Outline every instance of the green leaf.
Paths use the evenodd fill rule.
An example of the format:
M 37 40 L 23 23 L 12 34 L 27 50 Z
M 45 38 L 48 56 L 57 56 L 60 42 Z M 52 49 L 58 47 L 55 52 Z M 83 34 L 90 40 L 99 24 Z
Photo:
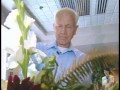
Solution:
M 53 55 L 52 55 L 49 60 L 50 64 L 54 64 L 56 60 L 56 57 Z
M 24 40 L 28 39 L 27 38 L 27 31 L 26 33 L 25 29 L 24 21 L 22 21 L 21 17 L 22 19 L 21 15 L 17 15 L 17 21 L 22 34 Z
M 24 22 L 25 13 L 25 9 L 23 1 L 22 0 L 20 4 L 21 8 L 21 13 L 20 11 L 21 14 L 21 18 Z
M 46 70 L 43 70 L 35 77 L 34 82 L 35 85 L 40 84 L 42 81 L 42 77 L 46 74 Z
M 16 6 L 19 10 L 20 7 L 19 2 L 20 4 L 20 0 L 14 0 Z
M 114 68 L 111 66 L 118 62 L 117 56 L 118 54 L 111 53 L 107 52 L 110 54 L 104 54 L 104 56 L 102 52 L 102 55 L 99 55 L 99 53 L 97 57 L 95 52 L 95 56 L 93 56 L 89 58 L 84 58 L 88 60 L 83 60 L 86 61 L 81 64 L 77 64 L 72 66 L 72 69 L 70 66 L 70 71 L 69 69 L 68 74 L 65 75 L 67 76 L 61 77 L 63 78 L 58 81 L 61 85 L 62 87 L 62 82 L 67 82 L 67 86 L 65 86 L 65 90 L 73 90 L 75 89 L 68 88 L 70 89 L 66 89 L 71 86 L 72 88 L 72 85 L 77 84 L 79 80 L 81 80 L 81 77 L 82 78 L 84 77 L 85 78 L 86 74 L 88 75 L 90 74 L 88 74 L 91 70 L 93 74 L 93 78 L 92 76 L 91 78 L 94 84 L 96 84 L 101 85 L 102 81 L 102 79 L 101 79 L 104 75 L 103 69 L 104 71 L 105 66 L 108 66 L 110 68 Z M 78 61 L 82 61 L 80 60 L 79 60 L 75 63 L 81 63 Z M 83 84 L 81 83 L 84 82 L 84 78 L 83 81 L 79 81 L 81 82 L 79 83 Z M 77 90 L 85 90 L 83 89 L 77 88 L 79 89 Z M 86 89 L 89 90 L 95 90 L 93 89 Z M 117 58 L 116 59 L 116 60 L 113 59 Z M 79 79 L 77 79 L 78 77 Z M 113 61 L 115 62 L 112 62 Z M 114 67 L 115 69 L 115 66 Z M 90 75 L 91 77 L 91 74 Z M 77 78 L 76 77 L 77 75 Z
M 34 82 L 35 76 L 32 76 L 30 79 L 31 82 Z
M 45 90 L 50 90 L 49 86 L 44 83 L 42 83 L 41 86 L 42 89 Z
M 23 68 L 22 64 L 18 61 L 17 62 L 20 66 L 21 67 Z
M 28 31 L 29 31 L 31 26 L 27 26 L 25 30 L 26 33 L 28 33 Z
M 24 41 L 23 43 L 23 37 L 21 35 L 20 40 L 20 45 L 23 45 Z
M 21 31 L 22 34 L 23 32 L 24 29 L 22 24 L 24 23 L 21 21 L 20 15 L 17 15 L 17 19 L 18 25 Z
M 24 68 L 22 70 L 24 78 L 26 78 L 27 77 L 28 65 L 30 58 L 27 52 L 27 50 L 25 50 L 24 59 L 22 65 Z
M 29 55 L 32 55 L 37 53 L 38 52 L 34 52 L 30 49 L 27 50 L 27 51 Z

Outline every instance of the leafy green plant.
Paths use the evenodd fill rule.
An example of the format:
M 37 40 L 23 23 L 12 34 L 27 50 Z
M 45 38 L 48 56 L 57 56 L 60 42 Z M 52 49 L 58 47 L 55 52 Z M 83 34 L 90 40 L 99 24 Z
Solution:
M 16 27 L 14 27 L 14 24 L 11 28 L 15 30 L 19 30 L 21 34 L 20 37 L 18 37 L 20 40 L 18 47 L 19 47 L 19 50 L 15 52 L 15 56 L 13 53 L 11 60 L 11 61 L 13 60 L 19 64 L 15 65 L 17 66 L 19 65 L 22 71 L 22 74 L 24 78 L 21 81 L 18 75 L 11 76 L 13 75 L 10 74 L 8 78 L 7 89 L 8 90 L 17 90 L 15 89 L 22 90 L 55 90 L 59 88 L 59 83 L 57 83 L 55 82 L 55 78 L 58 66 L 57 62 L 56 61 L 56 57 L 53 55 L 49 58 L 41 51 L 37 49 L 36 48 L 36 36 L 33 31 L 30 31 L 30 27 L 31 25 L 34 21 L 35 20 L 29 17 L 25 14 L 25 9 L 24 2 L 21 0 L 14 0 L 14 1 L 16 5 L 17 9 L 11 11 L 11 13 L 7 16 L 10 18 L 14 15 L 14 19 L 16 20 L 10 19 L 15 24 L 16 24 Z M 33 54 L 40 54 L 38 55 L 41 59 L 38 61 L 42 61 L 38 64 L 43 65 L 40 72 L 36 75 L 31 78 L 32 77 L 28 77 L 28 68 L 30 59 Z M 44 57 L 41 56 L 43 55 Z M 53 72 L 54 70 L 54 74 Z M 62 89 L 61 87 L 60 89 Z
M 58 87 L 54 80 L 55 80 L 56 73 L 57 71 L 58 65 L 56 61 L 56 57 L 54 55 L 49 58 L 45 57 L 47 58 L 43 58 L 42 63 L 43 65 L 44 63 L 44 67 L 42 67 L 42 69 L 37 76 L 33 77 L 35 78 L 31 80 L 33 81 L 35 85 L 37 84 L 41 84 L 42 89 L 45 90 L 51 90 L 57 87 Z M 53 70 L 55 70 L 54 74 L 53 71 Z
M 34 21 L 35 20 L 27 16 L 25 16 L 26 14 L 25 13 L 25 9 L 24 2 L 21 0 L 14 0 L 15 4 L 17 8 L 17 9 L 12 12 L 14 14 L 16 14 L 15 18 L 17 22 L 16 22 L 18 26 L 18 28 L 21 32 L 20 43 L 20 48 L 22 51 L 21 56 L 24 58 L 19 58 L 23 60 L 19 60 L 17 61 L 20 66 L 22 70 L 22 73 L 25 79 L 27 77 L 28 67 L 29 61 L 32 54 L 33 54 L 35 53 L 30 50 L 31 47 L 25 45 L 26 43 L 27 41 L 28 43 L 28 33 L 30 29 L 31 25 Z M 28 19 L 25 19 L 26 18 Z
M 92 76 L 90 76 L 92 81 L 92 83 L 94 87 L 94 89 L 92 90 L 94 90 L 96 86 L 101 86 L 102 82 L 102 78 L 104 75 L 104 74 L 103 70 L 107 67 L 112 68 L 110 69 L 115 68 L 119 68 L 117 67 L 118 65 L 118 52 L 116 50 L 112 50 L 112 52 L 109 51 L 111 50 L 103 50 L 103 52 L 96 51 L 92 51 L 89 53 L 87 55 L 82 61 L 84 62 L 81 62 L 81 59 L 79 62 L 79 60 L 74 62 L 73 67 L 72 67 L 67 71 L 67 75 L 65 72 L 64 78 L 63 76 L 60 80 L 61 84 L 62 87 L 64 85 L 61 83 L 65 83 L 65 86 L 64 87 L 66 88 L 74 86 L 76 88 L 80 85 L 82 85 L 85 87 L 88 87 L 85 84 L 83 85 L 83 83 L 87 75 L 91 75 L 89 74 L 92 73 Z M 71 90 L 75 90 L 76 89 L 71 89 Z

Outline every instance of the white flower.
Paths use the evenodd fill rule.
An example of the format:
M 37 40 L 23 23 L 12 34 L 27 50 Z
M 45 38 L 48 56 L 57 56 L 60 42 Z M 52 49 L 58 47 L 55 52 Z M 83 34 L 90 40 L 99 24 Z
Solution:
M 20 44 L 20 42 L 21 32 L 19 30 L 15 29 L 11 29 L 7 31 L 7 34 L 5 38 L 7 39 L 6 42 L 6 47 L 9 48 L 10 48 L 16 52 L 19 48 Z
M 10 15 L 8 15 L 4 24 L 6 26 L 13 29 L 19 29 L 19 26 L 17 22 L 17 15 L 19 14 L 17 9 L 13 10 L 12 9 L 11 13 L 8 14 Z M 34 19 L 30 17 L 25 14 L 24 24 L 26 27 L 31 26 L 32 22 L 33 24 L 35 20 Z
M 106 85 L 107 83 L 107 79 L 105 75 L 103 78 L 102 76 L 102 85 Z
M 15 59 L 15 54 L 13 54 L 9 56 L 8 59 L 7 65 L 7 69 L 12 69 L 17 67 L 18 65 L 18 64 Z
M 20 31 L 19 26 L 17 22 L 17 15 L 19 14 L 17 9 L 13 10 L 12 10 L 7 17 L 5 21 L 4 25 L 10 28 L 10 30 L 6 31 L 7 33 L 6 34 L 6 38 L 5 36 L 6 40 L 5 43 L 6 41 L 6 47 L 13 49 L 15 52 L 17 51 L 20 44 L 19 40 L 20 42 L 20 37 L 22 34 L 21 33 L 21 29 Z M 25 27 L 31 26 L 31 25 L 35 20 L 32 18 L 31 18 L 25 14 L 25 16 L 24 23 Z M 31 45 L 35 45 L 37 43 L 33 42 L 33 44 L 32 43 L 33 39 L 35 39 L 35 34 L 34 36 L 32 32 L 32 39 L 31 44 L 29 43 L 28 42 L 31 42 L 29 41 L 26 43 Z M 30 41 L 31 39 L 31 33 L 30 35 L 28 34 L 29 35 L 28 38 Z
M 18 29 L 19 28 L 16 17 L 17 17 L 18 13 L 18 10 L 16 9 L 14 10 L 12 10 L 7 17 L 5 22 L 4 25 L 10 28 L 14 29 Z
M 12 53 L 11 54 L 8 58 L 7 64 L 7 68 L 16 68 L 18 65 L 17 61 L 21 62 L 20 63 L 24 60 L 23 59 L 22 47 L 20 47 L 16 52 Z M 9 51 L 11 50 L 7 48 L 8 52 Z
M 29 31 L 27 36 L 27 40 L 24 40 L 24 47 L 25 49 L 29 49 L 33 47 L 36 47 L 36 43 L 37 41 L 35 33 L 33 31 Z
M 25 20 L 24 21 L 25 27 L 31 26 L 32 24 L 35 20 L 34 19 L 29 17 L 25 15 Z
M 47 55 L 43 52 L 40 50 L 35 48 L 31 48 L 31 49 L 34 53 L 35 51 L 37 55 L 39 57 L 47 57 Z
M 41 50 L 34 48 L 29 49 L 33 52 L 35 52 L 35 53 L 32 59 L 33 59 L 33 63 L 35 64 L 39 64 L 42 63 L 42 58 L 44 58 L 48 56 L 43 52 Z
M 22 62 L 23 58 L 22 47 L 21 47 L 17 50 L 16 55 L 15 59 L 16 57 L 16 61 Z
M 19 44 L 19 40 L 21 35 L 21 32 L 19 30 L 15 29 L 9 29 L 9 30 L 2 26 L 2 49 L 9 48 L 10 48 L 14 51 L 17 51 L 19 47 L 17 47 L 21 44 Z
M 37 70 L 35 67 L 35 64 L 33 62 L 32 64 L 28 66 L 28 77 L 34 76 L 38 74 L 40 72 L 38 71 Z M 31 59 L 31 61 L 32 61 L 32 60 Z

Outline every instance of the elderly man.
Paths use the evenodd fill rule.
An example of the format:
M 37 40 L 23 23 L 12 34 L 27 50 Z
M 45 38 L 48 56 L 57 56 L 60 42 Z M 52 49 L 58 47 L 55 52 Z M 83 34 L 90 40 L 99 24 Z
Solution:
M 56 39 L 55 41 L 49 44 L 45 44 L 39 43 L 37 45 L 37 49 L 40 49 L 41 50 L 49 57 L 54 54 L 56 57 L 56 59 L 59 65 L 58 70 L 58 74 L 57 74 L 59 77 L 60 73 L 61 73 L 66 69 L 68 69 L 73 62 L 75 60 L 79 58 L 84 56 L 84 53 L 83 53 L 76 49 L 72 47 L 71 42 L 71 40 L 75 34 L 78 27 L 77 25 L 78 17 L 75 11 L 69 8 L 64 8 L 60 9 L 60 10 L 56 12 L 55 18 L 53 26 L 55 31 Z M 39 70 L 40 66 L 41 65 L 37 64 L 36 65 L 37 70 Z

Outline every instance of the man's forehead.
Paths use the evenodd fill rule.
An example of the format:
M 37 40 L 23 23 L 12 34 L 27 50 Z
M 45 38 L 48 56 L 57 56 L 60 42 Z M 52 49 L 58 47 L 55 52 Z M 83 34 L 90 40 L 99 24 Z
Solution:
M 74 23 L 72 22 L 63 22 L 58 20 L 58 21 L 55 22 L 56 25 L 74 25 Z
M 71 24 L 75 24 L 75 19 L 73 17 L 65 16 L 60 16 L 62 17 L 57 17 L 55 21 L 57 23 L 62 23 Z
M 76 17 L 72 14 L 74 13 L 66 12 L 62 12 L 60 13 L 55 17 L 60 18 L 67 16 L 68 17 L 74 17 L 72 18 Z

